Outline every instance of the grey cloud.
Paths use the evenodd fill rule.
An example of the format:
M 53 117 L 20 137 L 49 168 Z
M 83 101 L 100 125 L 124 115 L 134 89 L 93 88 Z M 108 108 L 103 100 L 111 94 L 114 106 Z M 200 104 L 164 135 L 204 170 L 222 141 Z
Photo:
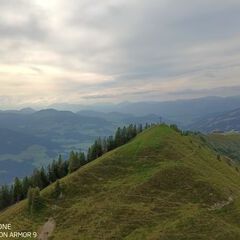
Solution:
M 193 96 L 230 96 L 239 95 L 240 89 L 240 85 L 235 85 L 237 86 L 228 86 L 215 88 L 209 89 L 186 89 L 182 91 L 170 92 L 168 93 L 169 95 L 180 96 L 192 97 Z
M 33 4 L 31 4 L 31 1 L 21 0 L 17 1 L 13 0 L 0 0 L 1 7 L 0 12 L 0 38 L 2 39 L 17 40 L 21 40 L 22 37 L 26 40 L 31 40 L 42 41 L 47 33 L 47 29 L 45 29 L 44 22 L 44 12 L 39 9 Z
M 139 1 L 113 0 L 97 1 L 53 0 L 50 5 L 44 0 L 45 6 L 38 5 L 36 0 L 31 1 L 21 0 L 0 0 L 1 5 L 0 14 L 3 18 L 0 22 L 0 39 L 2 43 L 0 49 L 1 58 L 0 63 L 28 63 L 30 68 L 40 75 L 43 73 L 42 65 L 59 68 L 66 72 L 64 77 L 59 76 L 58 84 L 56 84 L 56 95 L 66 92 L 76 91 L 85 98 L 99 99 L 103 98 L 115 98 L 119 89 L 126 93 L 126 98 L 140 98 L 141 94 L 150 97 L 157 96 L 160 88 L 163 96 L 168 95 L 174 98 L 196 94 L 200 95 L 225 93 L 221 90 L 209 92 L 205 89 L 209 88 L 213 89 L 216 84 L 223 86 L 234 85 L 237 81 L 236 77 L 240 72 L 240 36 L 237 23 L 240 22 L 240 2 L 236 0 L 225 1 L 221 0 L 199 0 L 195 1 L 189 0 L 145 0 Z M 66 74 L 73 75 L 77 72 L 88 72 L 102 75 L 112 79 L 111 81 L 96 82 L 95 86 L 90 86 L 88 82 L 72 80 L 72 76 L 66 79 Z M 171 84 L 179 79 L 187 79 L 178 91 L 168 93 L 159 86 L 163 84 Z M 15 11 L 20 16 L 25 15 L 24 21 L 18 22 L 11 13 Z M 129 88 L 134 89 L 128 93 Z M 152 84 L 152 90 L 148 89 Z M 112 90 L 114 94 L 108 94 Z M 146 91 L 142 90 L 146 86 Z M 197 87 L 202 90 L 197 91 Z M 193 89 L 191 93 L 188 89 Z M 54 77 L 53 82 L 57 81 Z
M 190 1 L 177 2 L 175 1 L 147 1 L 137 2 L 133 1 L 127 8 L 124 4 L 119 6 L 119 11 L 110 11 L 111 7 L 107 4 L 105 11 L 102 10 L 102 14 L 98 14 L 91 16 L 89 8 L 91 9 L 92 4 L 85 4 L 83 9 L 77 7 L 76 12 L 82 10 L 81 18 L 73 16 L 76 25 L 80 28 L 90 28 L 99 31 L 99 41 L 101 41 L 102 32 L 111 37 L 110 45 L 106 46 L 101 46 L 99 50 L 90 38 L 86 53 L 78 44 L 76 49 L 70 52 L 80 59 L 85 57 L 89 64 L 89 69 L 110 74 L 123 75 L 116 78 L 116 81 L 123 78 L 127 75 L 139 75 L 143 72 L 142 77 L 149 78 L 155 73 L 158 77 L 163 77 L 171 75 L 179 76 L 184 72 L 198 71 L 205 67 L 204 62 L 206 58 L 212 58 L 211 53 L 201 56 L 191 53 L 187 53 L 190 48 L 198 47 L 202 45 L 213 44 L 221 38 L 222 41 L 227 40 L 234 35 L 238 34 L 236 24 L 240 17 L 240 5 L 235 1 L 230 1 L 226 3 L 222 1 L 198 1 L 197 3 Z M 210 62 L 209 67 L 216 63 Z M 86 19 L 90 21 L 84 21 L 84 15 Z M 230 50 L 226 48 L 226 53 Z M 202 66 L 198 66 L 202 61 Z
M 99 94 L 101 95 L 90 95 L 82 96 L 83 99 L 109 99 L 115 97 L 115 95 L 111 94 L 101 94 L 103 95 Z
M 30 20 L 26 23 L 19 26 L 15 25 L 9 25 L 1 23 L 0 24 L 0 35 L 2 39 L 16 38 L 21 39 L 19 38 L 24 38 L 28 40 L 42 41 L 45 37 L 45 32 L 44 30 L 38 22 L 34 19 L 28 19 Z

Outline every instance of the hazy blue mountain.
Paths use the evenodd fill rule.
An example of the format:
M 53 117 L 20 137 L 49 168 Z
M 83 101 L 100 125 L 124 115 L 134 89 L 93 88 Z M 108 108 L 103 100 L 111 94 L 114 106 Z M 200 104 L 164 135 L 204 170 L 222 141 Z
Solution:
M 40 145 L 50 149 L 58 148 L 58 145 L 53 143 L 50 139 L 33 136 L 32 135 L 7 129 L 4 129 L 0 128 L 0 154 L 7 154 L 11 153 L 12 154 L 16 154 L 20 153 L 26 149 L 28 147 L 32 145 Z
M 106 119 L 117 121 L 118 121 L 131 116 L 135 116 L 131 114 L 122 113 L 118 112 L 103 112 L 91 110 L 81 110 L 76 113 L 82 116 L 96 117 L 100 117 Z
M 75 114 L 69 111 L 59 111 L 52 109 L 48 109 L 44 110 L 38 111 L 31 114 L 23 114 L 8 112 L 0 112 L 0 127 L 19 131 L 20 132 L 43 135 L 49 132 L 54 132 L 56 133 L 60 131 L 64 131 L 64 127 L 72 129 L 75 127 L 83 128 L 81 127 L 86 126 L 98 128 L 97 127 L 109 126 L 109 122 L 101 118 L 94 117 L 90 117 L 82 116 L 78 114 Z
M 124 102 L 117 104 L 98 104 L 86 106 L 82 105 L 70 105 L 58 104 L 57 108 L 64 109 L 73 109 L 76 111 L 83 111 L 81 110 L 89 111 L 104 112 L 108 113 L 115 112 L 127 114 L 131 114 L 137 116 L 141 116 L 150 114 L 154 114 L 182 125 L 187 125 L 195 121 L 200 118 L 213 113 L 218 114 L 227 111 L 233 110 L 240 107 L 240 96 L 234 96 L 232 97 L 205 97 L 196 99 L 178 100 L 174 101 L 156 102 Z
M 119 125 L 133 124 L 137 124 L 154 123 L 164 120 L 159 116 L 154 114 L 150 114 L 141 116 L 136 116 L 132 114 L 116 112 L 102 112 L 90 110 L 83 110 L 78 112 L 81 116 L 96 117 L 100 117 L 113 123 L 115 123 Z
M 48 108 L 55 109 L 59 111 L 63 111 L 66 110 L 74 112 L 77 112 L 86 108 L 86 105 L 81 104 L 77 104 L 61 103 L 54 103 L 56 104 L 52 104 L 48 106 Z
M 52 108 L 61 111 L 67 110 L 69 111 L 76 112 L 84 110 L 90 110 L 102 112 L 109 111 L 115 111 L 114 108 L 116 105 L 117 104 L 109 103 L 97 103 L 89 105 L 79 104 L 60 103 L 56 103 L 49 106 L 48 107 L 48 108 Z
M 23 114 L 31 114 L 35 112 L 35 110 L 31 108 L 22 108 L 24 109 L 16 110 L 0 110 L 0 113 L 8 113 Z
M 226 131 L 230 131 L 234 130 L 236 131 L 240 131 L 240 108 L 220 114 L 202 118 L 197 121 L 189 126 L 190 129 L 198 130 L 204 132 L 210 132 L 216 130 Z
M 45 162 L 46 164 L 53 157 L 61 150 L 61 146 L 59 144 L 55 143 L 49 138 L 39 137 L 22 132 L 19 132 L 7 129 L 0 128 L 0 185 L 3 183 L 7 183 L 13 180 L 13 177 L 16 176 L 22 177 L 31 172 L 35 167 L 40 165 Z
M 240 97 L 230 97 L 226 98 L 216 97 L 208 97 L 204 98 L 188 100 L 183 100 L 168 102 L 152 102 L 132 103 L 128 103 L 120 104 L 116 106 L 116 110 L 120 112 L 126 113 L 130 113 L 138 115 L 149 114 L 153 114 L 160 115 L 165 118 L 169 119 L 173 121 L 180 122 L 183 124 L 189 123 L 195 120 L 200 117 L 202 117 L 208 114 L 216 113 L 220 113 L 226 111 L 232 110 L 238 108 L 240 105 Z
M 35 109 L 29 108 L 24 108 L 22 109 L 18 112 L 25 114 L 31 114 L 37 111 L 33 110 Z
M 11 183 L 16 176 L 17 176 L 20 178 L 22 178 L 26 176 L 31 174 L 34 168 L 34 167 L 30 162 L 26 161 L 21 162 L 12 160 L 11 159 L 8 159 L 0 161 L 0 185 L 6 183 Z

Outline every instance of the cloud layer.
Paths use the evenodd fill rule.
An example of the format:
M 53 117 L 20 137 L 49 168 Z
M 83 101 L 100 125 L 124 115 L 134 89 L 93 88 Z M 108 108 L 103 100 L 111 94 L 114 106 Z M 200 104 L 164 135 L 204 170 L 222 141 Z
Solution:
M 235 89 L 239 89 L 240 58 L 240 34 L 237 26 L 240 21 L 240 2 L 236 0 L 214 0 L 210 1 L 202 0 L 193 1 L 189 0 L 150 0 L 146 1 L 108 0 L 100 1 L 48 0 L 0 0 L 0 57 L 0 98 L 2 107 L 44 106 L 59 102 L 76 103 L 90 103 L 102 101 L 145 100 L 162 100 L 211 95 L 227 95 L 236 94 Z

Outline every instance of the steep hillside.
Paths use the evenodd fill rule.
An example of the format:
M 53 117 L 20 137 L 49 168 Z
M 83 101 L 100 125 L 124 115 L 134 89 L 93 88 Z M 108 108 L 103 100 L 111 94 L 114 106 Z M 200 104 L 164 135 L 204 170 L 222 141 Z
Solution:
M 220 114 L 216 116 L 214 116 L 203 118 L 192 124 L 189 128 L 196 130 L 198 130 L 204 132 L 210 132 L 216 130 L 226 131 L 230 131 L 234 130 L 236 131 L 240 131 L 240 108 Z
M 223 134 L 219 133 L 213 133 L 206 136 L 206 140 L 210 143 L 212 147 L 222 154 L 223 154 L 233 159 L 233 160 L 240 161 L 240 134 L 238 133 L 227 133 Z
M 61 180 L 61 184 L 63 188 L 63 197 L 55 201 L 52 196 L 53 184 L 41 193 L 45 201 L 45 206 L 38 214 L 30 216 L 27 210 L 26 201 L 21 202 L 0 213 L 0 223 L 11 223 L 13 230 L 24 231 L 47 229 L 49 233 L 54 229 L 53 234 L 49 239 L 60 240 L 64 239 L 75 240 L 79 239 L 84 240 L 114 239 L 139 240 L 143 239 L 154 240 L 192 240 L 201 239 L 234 240 L 240 239 L 240 228 L 239 224 L 240 218 L 240 175 L 236 168 L 228 164 L 223 157 L 218 160 L 216 152 L 208 148 L 201 139 L 196 136 L 183 136 L 165 125 L 150 128 L 127 144 L 113 151 L 108 153 Z

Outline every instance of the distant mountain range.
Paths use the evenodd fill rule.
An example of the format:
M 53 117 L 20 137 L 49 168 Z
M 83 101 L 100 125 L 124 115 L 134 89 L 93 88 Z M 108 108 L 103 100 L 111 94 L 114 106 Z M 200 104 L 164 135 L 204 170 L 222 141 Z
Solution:
M 110 136 L 117 127 L 133 123 L 140 124 L 162 122 L 178 124 L 181 128 L 208 132 L 215 130 L 230 131 L 228 130 L 240 130 L 240 98 L 239 96 L 225 98 L 217 97 L 211 97 L 188 100 L 183 100 L 168 102 L 140 102 L 136 103 L 126 102 L 118 104 L 100 104 L 88 106 L 78 105 L 59 104 L 55 107 L 59 109 L 64 108 L 68 110 L 47 109 L 38 111 L 30 108 L 26 108 L 21 110 L 14 110 L 0 111 L 0 166 L 2 170 L 0 173 L 0 182 L 12 181 L 10 171 L 12 165 L 21 163 L 23 175 L 26 175 L 26 171 L 30 171 L 36 166 L 45 165 L 60 153 L 65 157 L 72 150 L 81 150 L 86 151 L 89 145 L 99 136 Z M 76 112 L 69 111 L 70 109 L 75 111 Z
M 175 122 L 183 126 L 193 123 L 199 119 L 208 115 L 217 114 L 236 109 L 240 107 L 240 96 L 235 96 L 231 97 L 207 97 L 195 99 L 179 100 L 175 101 L 157 102 L 125 102 L 117 104 L 98 104 L 86 106 L 82 105 L 72 104 L 57 104 L 50 106 L 60 110 L 66 109 L 71 110 L 77 112 L 83 110 L 89 110 L 108 113 L 111 112 L 118 112 L 128 114 L 132 114 L 136 116 L 141 116 L 150 114 L 154 114 Z
M 35 112 L 35 110 L 31 108 L 24 108 L 20 110 L 0 110 L 0 113 L 9 113 L 24 114 L 30 114 Z
M 76 113 L 82 116 L 101 118 L 111 122 L 114 123 L 122 125 L 123 124 L 129 124 L 133 123 L 137 124 L 144 123 L 157 122 L 166 120 L 159 116 L 154 114 L 150 114 L 141 116 L 136 116 L 132 114 L 123 113 L 119 112 L 102 112 L 90 110 L 83 110 Z
M 240 108 L 220 114 L 199 119 L 199 120 L 189 126 L 190 129 L 198 130 L 204 132 L 219 131 L 240 131 Z

